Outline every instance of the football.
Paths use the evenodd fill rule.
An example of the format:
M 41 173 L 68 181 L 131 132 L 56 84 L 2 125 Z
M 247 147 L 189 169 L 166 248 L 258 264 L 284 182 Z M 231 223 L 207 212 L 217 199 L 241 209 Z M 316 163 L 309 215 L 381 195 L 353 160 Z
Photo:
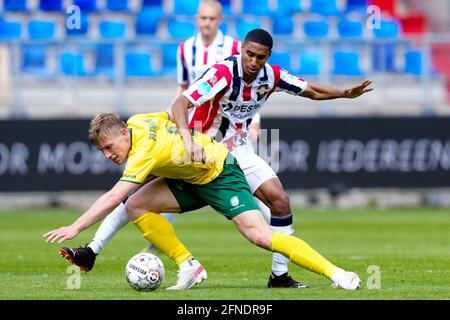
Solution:
M 125 269 L 125 276 L 128 283 L 132 288 L 138 291 L 153 291 L 157 289 L 161 284 L 164 278 L 165 272 L 164 266 L 162 262 L 156 255 L 149 253 L 139 253 L 132 257 L 128 262 Z

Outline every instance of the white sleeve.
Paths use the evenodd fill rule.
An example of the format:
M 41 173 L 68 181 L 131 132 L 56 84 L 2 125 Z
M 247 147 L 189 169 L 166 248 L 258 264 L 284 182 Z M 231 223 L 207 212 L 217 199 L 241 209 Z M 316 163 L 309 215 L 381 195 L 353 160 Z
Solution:
M 287 71 L 281 68 L 280 73 L 280 79 L 276 87 L 276 92 L 284 91 L 285 92 L 292 95 L 298 95 L 307 87 L 308 83 L 306 80 L 297 77 L 291 74 Z

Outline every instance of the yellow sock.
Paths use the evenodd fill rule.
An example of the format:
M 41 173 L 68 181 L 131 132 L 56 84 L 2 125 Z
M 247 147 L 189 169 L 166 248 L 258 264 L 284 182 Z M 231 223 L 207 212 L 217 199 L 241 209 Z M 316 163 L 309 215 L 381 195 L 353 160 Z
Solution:
M 275 232 L 271 241 L 271 250 L 282 254 L 289 258 L 294 263 L 306 269 L 321 275 L 331 278 L 337 268 L 337 267 L 322 256 L 305 242 L 298 238 L 278 232 Z
M 178 265 L 187 260 L 193 258 L 192 254 L 187 249 L 177 238 L 173 227 L 162 215 L 150 212 L 143 215 L 134 221 L 133 222 L 143 234 L 145 238 L 151 242 L 154 246 L 173 260 Z

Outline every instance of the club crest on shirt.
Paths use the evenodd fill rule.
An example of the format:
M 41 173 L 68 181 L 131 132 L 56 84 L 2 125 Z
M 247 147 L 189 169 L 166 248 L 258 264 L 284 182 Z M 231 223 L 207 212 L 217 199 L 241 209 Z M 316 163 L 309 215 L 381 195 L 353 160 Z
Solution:
M 199 85 L 197 90 L 200 95 L 206 95 L 210 93 L 212 89 L 211 85 L 207 82 L 204 82 Z
M 256 91 L 258 101 L 262 99 L 270 90 L 268 85 L 267 84 L 263 84 L 258 87 Z

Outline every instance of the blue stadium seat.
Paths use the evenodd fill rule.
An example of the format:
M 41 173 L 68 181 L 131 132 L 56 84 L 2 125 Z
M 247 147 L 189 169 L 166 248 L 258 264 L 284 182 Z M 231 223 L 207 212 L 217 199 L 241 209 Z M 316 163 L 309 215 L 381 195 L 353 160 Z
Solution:
M 256 21 L 249 21 L 242 19 L 238 19 L 236 22 L 236 29 L 237 37 L 240 39 L 244 39 L 248 32 L 256 28 L 261 28 L 262 26 L 260 22 Z
M 360 67 L 360 58 L 358 53 L 353 51 L 336 51 L 333 56 L 333 75 L 357 76 L 364 75 Z
M 373 69 L 376 71 L 380 71 L 397 72 L 397 69 L 395 65 L 395 57 L 396 45 L 393 43 L 382 44 L 376 43 L 372 46 L 372 53 Z M 374 36 L 378 39 L 395 39 L 399 37 L 400 26 L 398 22 L 393 20 L 382 20 L 380 24 L 380 28 L 374 28 L 373 31 Z
M 300 56 L 300 64 L 299 73 L 301 76 L 304 75 L 318 76 L 320 74 L 321 58 L 319 54 L 320 53 L 307 52 L 303 52 Z
M 277 36 L 288 35 L 292 35 L 294 30 L 294 21 L 292 16 L 290 15 L 278 15 L 274 17 L 273 22 L 272 28 L 273 34 Z
M 162 15 L 162 10 L 159 8 L 148 7 L 143 9 L 137 14 L 135 24 L 135 31 L 137 35 L 153 35 L 157 32 L 159 23 Z
M 125 37 L 126 27 L 125 23 L 118 21 L 103 21 L 99 23 L 99 30 L 100 36 L 104 39 L 119 39 Z
M 163 0 L 143 0 L 142 3 L 142 9 L 151 7 L 155 7 L 162 8 L 163 4 Z
M 269 16 L 271 15 L 271 11 L 269 7 L 268 0 L 243 0 L 242 7 L 242 13 L 245 14 L 259 16 Z
M 21 70 L 25 73 L 31 73 L 37 76 L 47 76 L 48 72 L 46 63 L 47 59 L 47 46 L 43 45 L 24 45 L 23 50 L 22 61 L 22 65 Z
M 176 15 L 178 15 L 195 16 L 199 4 L 199 0 L 174 0 L 173 13 Z
M 98 10 L 97 4 L 97 0 L 73 0 L 73 4 L 78 6 L 79 7 L 81 12 L 93 12 Z
M 228 23 L 224 20 L 219 26 L 219 28 L 224 34 L 228 34 Z
M 312 13 L 319 14 L 325 16 L 336 16 L 340 15 L 340 11 L 338 9 L 336 4 L 336 0 L 311 0 L 310 12 Z
M 328 36 L 329 31 L 329 27 L 328 22 L 324 21 L 305 21 L 303 25 L 303 30 L 306 37 L 313 38 L 323 38 Z
M 161 49 L 162 51 L 162 70 L 161 70 L 164 75 L 169 75 L 173 76 L 176 75 L 176 69 L 177 63 L 176 58 L 178 46 L 178 44 L 163 44 Z
M 114 45 L 110 44 L 100 44 L 96 46 L 95 53 L 95 74 L 97 75 L 106 76 L 110 78 L 114 78 L 115 73 L 114 66 Z
M 269 64 L 277 65 L 290 72 L 292 72 L 291 61 L 291 56 L 289 52 L 285 51 L 273 51 L 269 60 Z
M 190 37 L 194 35 L 195 31 L 195 27 L 194 23 L 186 21 L 181 21 L 174 19 L 169 19 L 168 24 L 168 32 L 171 37 L 179 39 L 185 39 Z
M 35 39 L 50 39 L 54 37 L 55 35 L 55 29 L 56 27 L 54 22 L 52 21 L 45 21 L 33 20 L 28 23 L 28 33 L 30 38 Z
M 59 57 L 59 64 L 61 73 L 67 76 L 80 76 L 82 77 L 87 75 L 85 67 L 84 56 L 80 53 L 62 53 Z
M 347 12 L 353 11 L 357 11 L 366 14 L 367 6 L 369 5 L 368 0 L 347 0 L 346 9 Z
M 0 40 L 13 39 L 15 39 L 20 38 L 21 34 L 21 26 L 20 22 L 10 21 L 3 20 L 0 16 Z
M 67 27 L 65 28 L 67 37 L 68 36 L 83 36 L 87 35 L 89 26 L 89 23 L 88 14 L 81 11 L 80 14 L 80 24 L 79 28 L 76 28 L 70 29 Z
M 151 63 L 152 59 L 151 55 L 146 53 L 140 53 L 128 52 L 125 57 L 125 76 L 140 76 L 142 77 L 155 75 L 155 72 L 153 71 Z
M 373 33 L 376 38 L 385 39 L 397 38 L 399 36 L 400 26 L 398 22 L 393 20 L 382 20 L 380 23 L 380 28 L 373 28 Z
M 106 9 L 112 11 L 114 11 L 125 12 L 129 10 L 128 0 L 106 0 Z
M 28 11 L 27 5 L 27 1 L 25 0 L 4 0 L 3 5 L 4 12 L 5 11 L 24 12 Z
M 301 6 L 301 4 L 302 0 L 278 0 L 278 4 L 277 11 L 278 13 L 286 15 L 290 15 L 294 14 L 298 12 L 302 12 L 303 10 Z
M 221 3 L 223 8 L 223 12 L 225 15 L 229 15 L 233 14 L 231 6 L 231 0 L 220 0 Z
M 39 5 L 39 9 L 43 11 L 49 11 L 47 12 L 58 11 L 63 11 L 62 2 L 64 0 L 40 0 Z
M 419 76 L 422 72 L 422 53 L 421 51 L 411 50 L 412 51 L 407 51 L 405 54 L 405 59 L 404 72 L 408 74 L 411 74 Z
M 349 38 L 361 38 L 363 33 L 363 23 L 360 21 L 346 19 L 342 19 L 338 22 L 337 27 L 338 33 L 340 37 Z

